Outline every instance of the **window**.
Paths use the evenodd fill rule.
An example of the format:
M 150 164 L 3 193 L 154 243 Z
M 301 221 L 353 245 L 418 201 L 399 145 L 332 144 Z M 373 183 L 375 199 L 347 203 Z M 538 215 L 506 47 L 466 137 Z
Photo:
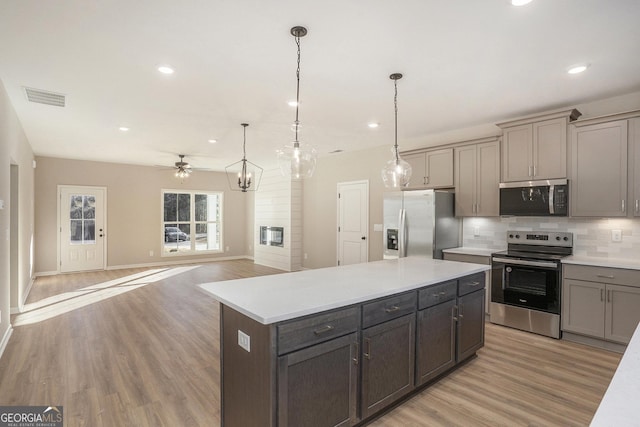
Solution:
M 163 213 L 162 224 L 164 240 L 163 247 L 163 255 L 184 255 L 205 252 L 222 252 L 222 193 L 218 192 L 174 191 L 164 189 L 162 193 L 163 201 Z
M 70 202 L 69 216 L 70 220 L 70 244 L 74 245 L 81 244 L 95 244 L 95 196 L 91 195 L 70 195 Z

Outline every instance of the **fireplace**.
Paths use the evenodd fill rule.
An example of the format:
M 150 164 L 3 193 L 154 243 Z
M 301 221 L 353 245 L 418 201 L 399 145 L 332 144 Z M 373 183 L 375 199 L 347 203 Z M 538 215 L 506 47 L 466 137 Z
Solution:
M 282 247 L 284 246 L 284 227 L 260 226 L 260 244 L 263 245 Z

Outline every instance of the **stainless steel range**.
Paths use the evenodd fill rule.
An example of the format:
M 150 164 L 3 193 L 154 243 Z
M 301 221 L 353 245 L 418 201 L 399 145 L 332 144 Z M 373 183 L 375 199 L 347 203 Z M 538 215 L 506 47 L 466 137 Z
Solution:
M 573 234 L 564 232 L 522 231 L 507 231 L 508 250 L 492 254 L 492 272 L 490 322 L 560 339 L 561 275 L 561 259 L 572 254 L 573 244 Z

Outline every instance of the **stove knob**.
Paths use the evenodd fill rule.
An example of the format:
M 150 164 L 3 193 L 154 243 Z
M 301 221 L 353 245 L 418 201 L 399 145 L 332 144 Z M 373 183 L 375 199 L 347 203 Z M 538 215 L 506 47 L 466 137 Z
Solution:
M 558 241 L 561 240 L 560 236 L 556 236 L 556 240 Z
M 568 241 L 569 240 L 568 237 L 565 236 L 563 239 L 564 241 Z
M 509 238 L 513 238 L 515 236 L 513 234 L 509 234 Z
M 515 236 L 516 239 L 519 239 L 520 237 L 519 233 L 518 235 L 517 233 Z

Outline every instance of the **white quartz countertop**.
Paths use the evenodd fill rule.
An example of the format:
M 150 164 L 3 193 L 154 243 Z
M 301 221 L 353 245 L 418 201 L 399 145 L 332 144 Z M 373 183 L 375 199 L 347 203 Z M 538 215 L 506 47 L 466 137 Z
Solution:
M 613 258 L 609 257 L 605 258 L 572 255 L 564 258 L 560 261 L 565 264 L 576 264 L 581 265 L 605 267 L 640 270 L 640 260 L 636 259 Z
M 439 260 L 422 257 L 405 258 L 310 270 L 219 282 L 200 284 L 202 288 L 220 302 L 263 324 L 270 324 L 391 295 L 464 276 L 488 270 L 488 265 Z
M 591 427 L 632 426 L 640 426 L 640 418 L 637 407 L 640 394 L 640 324 L 636 329 L 610 384 L 601 402 L 591 423 Z
M 490 257 L 493 253 L 501 251 L 500 249 L 475 248 L 473 247 L 458 247 L 456 248 L 443 249 L 443 253 L 459 254 L 466 255 L 483 256 Z

